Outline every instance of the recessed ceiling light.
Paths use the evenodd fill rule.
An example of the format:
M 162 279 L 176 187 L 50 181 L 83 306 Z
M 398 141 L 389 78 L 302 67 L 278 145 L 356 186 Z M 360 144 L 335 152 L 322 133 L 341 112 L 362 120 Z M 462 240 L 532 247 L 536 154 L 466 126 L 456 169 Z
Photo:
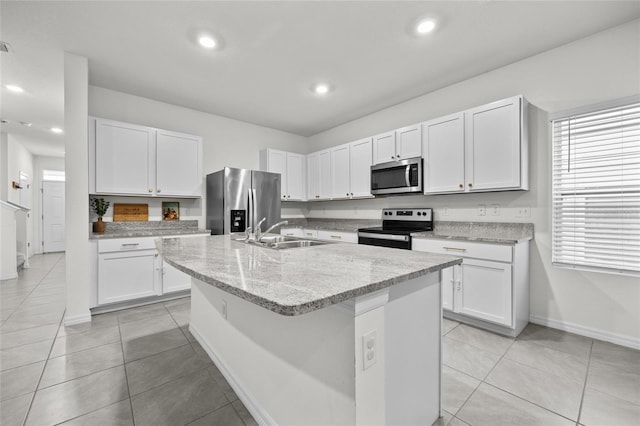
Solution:
M 62 133 L 64 131 L 61 128 L 53 127 L 49 130 L 52 132 L 58 134 Z
M 14 85 L 6 85 L 5 87 L 9 90 L 16 93 L 20 93 L 24 92 L 24 89 L 18 86 Z
M 432 33 L 436 26 L 436 21 L 431 18 L 427 18 L 429 19 L 425 19 L 418 22 L 415 28 L 417 34 L 422 35 Z
M 198 40 L 199 44 L 203 47 L 209 49 L 214 49 L 217 45 L 218 44 L 216 40 L 212 37 L 207 35 L 203 35 L 198 38 Z
M 329 85 L 325 83 L 318 83 L 313 86 L 312 89 L 313 92 L 319 95 L 323 95 L 327 94 L 330 90 L 331 89 Z

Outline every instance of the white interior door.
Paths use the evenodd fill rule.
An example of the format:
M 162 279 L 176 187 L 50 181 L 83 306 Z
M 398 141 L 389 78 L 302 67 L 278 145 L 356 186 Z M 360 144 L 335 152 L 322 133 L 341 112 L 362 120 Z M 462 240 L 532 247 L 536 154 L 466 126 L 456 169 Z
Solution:
M 54 252 L 65 251 L 66 242 L 65 233 L 65 182 L 45 181 L 43 185 L 43 252 Z

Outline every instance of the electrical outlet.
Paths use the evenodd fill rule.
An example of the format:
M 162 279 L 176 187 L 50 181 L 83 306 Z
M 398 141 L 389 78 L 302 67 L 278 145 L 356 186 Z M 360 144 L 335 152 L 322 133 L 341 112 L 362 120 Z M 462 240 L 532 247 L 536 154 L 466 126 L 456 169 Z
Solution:
M 374 330 L 362 336 L 363 365 L 363 370 L 367 369 L 374 365 L 377 361 L 377 334 L 376 330 Z
M 480 216 L 485 216 L 486 214 L 486 205 L 484 204 L 479 204 L 477 208 L 477 215 Z
M 492 204 L 490 210 L 490 214 L 493 216 L 499 216 L 500 214 L 500 205 L 498 204 Z
M 221 314 L 224 319 L 227 319 L 228 310 L 227 307 L 227 302 L 224 300 L 222 300 Z
M 528 206 L 520 206 L 516 208 L 516 217 L 521 218 L 526 218 L 531 216 L 530 207 Z

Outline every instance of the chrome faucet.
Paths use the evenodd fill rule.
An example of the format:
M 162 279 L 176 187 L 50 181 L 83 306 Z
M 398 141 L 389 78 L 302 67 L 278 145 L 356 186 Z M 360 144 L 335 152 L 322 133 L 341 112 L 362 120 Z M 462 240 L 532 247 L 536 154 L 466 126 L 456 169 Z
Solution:
M 288 220 L 283 220 L 269 227 L 264 233 L 267 234 L 274 230 L 276 228 L 283 225 L 287 225 L 288 224 Z M 257 241 L 261 242 L 262 233 L 261 232 L 257 238 Z
M 261 242 L 262 234 L 261 228 L 261 224 L 265 221 L 266 221 L 266 217 L 264 217 L 256 224 L 255 229 L 255 241 L 257 242 Z

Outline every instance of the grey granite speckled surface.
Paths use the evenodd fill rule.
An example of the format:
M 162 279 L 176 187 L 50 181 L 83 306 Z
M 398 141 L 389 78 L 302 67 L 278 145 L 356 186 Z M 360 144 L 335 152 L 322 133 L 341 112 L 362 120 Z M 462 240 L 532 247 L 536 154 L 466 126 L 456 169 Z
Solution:
M 293 316 L 313 311 L 460 263 L 460 257 L 352 244 L 335 243 L 311 247 L 277 250 L 244 243 L 233 239 L 228 235 L 181 238 L 158 239 L 156 243 L 165 261 L 189 275 L 248 301 L 282 315 Z
M 467 241 L 484 242 L 502 244 L 514 244 L 533 239 L 534 234 L 532 223 L 508 223 L 486 222 L 446 222 L 440 221 L 434 223 L 434 230 L 431 232 L 412 233 L 412 238 L 462 240 Z
M 198 228 L 198 220 L 182 220 L 180 221 L 143 221 L 121 222 L 107 222 L 106 232 L 103 234 L 90 233 L 89 239 L 131 238 L 136 237 L 163 236 L 200 234 L 207 235 L 211 232 Z

